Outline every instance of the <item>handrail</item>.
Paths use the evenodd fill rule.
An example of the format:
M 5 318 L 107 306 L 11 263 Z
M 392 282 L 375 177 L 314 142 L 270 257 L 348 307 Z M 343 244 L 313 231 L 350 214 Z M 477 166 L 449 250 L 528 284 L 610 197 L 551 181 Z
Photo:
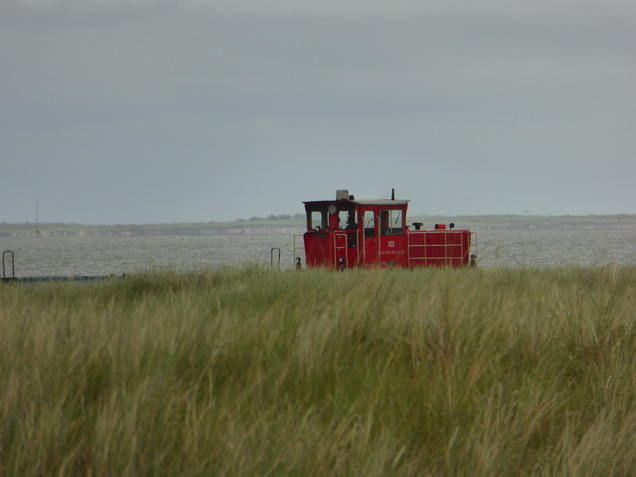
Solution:
M 478 254 L 478 249 L 477 232 L 470 232 L 471 237 L 470 242 L 470 247 L 469 251 L 470 263 L 471 266 L 477 266 Z
M 333 237 L 333 245 L 334 255 L 333 253 L 334 261 L 334 266 L 338 268 L 338 262 L 337 251 L 344 249 L 345 254 L 344 261 L 345 269 L 348 262 L 348 235 L 344 232 L 334 232 Z M 338 246 L 336 241 L 340 238 L 344 238 L 344 246 Z
M 14 256 L 14 252 L 10 250 L 5 250 L 2 255 L 2 264 L 3 280 L 14 280 L 15 278 Z M 10 254 L 11 258 L 11 277 L 7 278 L 6 274 L 5 261 L 5 255 L 8 255 L 6 254 Z
M 407 245 L 407 262 L 410 267 L 412 262 L 420 260 L 425 261 L 429 259 L 434 260 L 443 260 L 448 266 L 455 260 L 463 258 L 455 254 L 451 251 L 457 247 L 464 248 L 464 242 L 456 243 L 448 243 L 449 234 L 444 233 L 444 243 L 419 243 L 421 244 L 412 243 L 412 237 L 425 236 L 432 231 L 412 231 L 408 234 Z M 470 232 L 470 241 L 468 253 L 471 265 L 476 265 L 477 249 L 476 232 Z M 444 252 L 442 256 L 429 256 L 427 253 L 428 249 L 443 248 Z M 412 257 L 412 250 L 419 247 L 423 249 L 423 256 Z
M 303 250 L 304 252 L 304 236 L 302 235 L 294 235 L 293 238 L 293 248 L 295 264 L 294 266 L 298 269 L 300 268 L 300 262 L 299 264 L 300 256 L 298 256 L 298 251 Z M 297 239 L 302 237 L 303 241 L 303 245 L 298 247 L 297 243 Z
M 270 265 L 272 269 L 274 266 L 274 252 L 276 251 L 278 252 L 277 261 L 277 267 L 280 271 L 281 251 L 281 249 L 277 247 L 273 247 L 270 252 Z

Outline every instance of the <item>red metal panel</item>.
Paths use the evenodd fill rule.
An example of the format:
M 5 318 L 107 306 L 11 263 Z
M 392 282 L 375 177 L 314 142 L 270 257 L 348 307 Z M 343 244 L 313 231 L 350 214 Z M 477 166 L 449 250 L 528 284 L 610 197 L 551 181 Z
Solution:
M 304 234 L 304 241 L 306 257 L 306 265 L 309 267 L 325 267 L 332 268 L 333 264 L 333 252 L 328 233 L 320 232 L 308 232 Z

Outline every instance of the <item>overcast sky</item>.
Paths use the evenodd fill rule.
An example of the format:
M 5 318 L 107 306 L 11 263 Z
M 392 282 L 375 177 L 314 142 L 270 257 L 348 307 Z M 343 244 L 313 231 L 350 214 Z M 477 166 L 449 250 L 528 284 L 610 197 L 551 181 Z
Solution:
M 452 1 L 448 0 L 210 0 L 0 0 L 0 222 L 33 222 L 38 198 L 40 222 L 108 224 L 204 222 L 303 212 L 302 201 L 335 198 L 336 189 L 347 189 L 359 199 L 389 198 L 393 187 L 399 199 L 411 199 L 410 212 L 417 215 L 508 214 L 569 215 L 636 213 L 636 3 L 632 0 L 541 0 L 518 2 L 507 0 Z

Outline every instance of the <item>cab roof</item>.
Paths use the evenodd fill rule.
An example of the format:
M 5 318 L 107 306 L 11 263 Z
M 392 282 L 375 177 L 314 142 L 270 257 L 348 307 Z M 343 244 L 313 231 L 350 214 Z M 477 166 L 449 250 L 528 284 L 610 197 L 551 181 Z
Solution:
M 334 200 L 312 201 L 306 201 L 302 203 L 309 205 L 329 205 L 333 204 L 337 205 L 356 204 L 362 206 L 405 206 L 409 204 L 409 200 L 397 200 L 386 199 L 382 200 Z

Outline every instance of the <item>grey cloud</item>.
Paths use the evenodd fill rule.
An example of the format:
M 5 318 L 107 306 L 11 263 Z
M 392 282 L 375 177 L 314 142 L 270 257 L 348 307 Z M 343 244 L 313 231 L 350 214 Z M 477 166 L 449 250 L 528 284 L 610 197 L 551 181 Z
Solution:
M 603 3 L 566 15 L 560 6 L 552 16 L 546 2 L 533 14 L 487 3 L 469 13 L 438 6 L 432 14 L 382 14 L 380 4 L 359 16 L 347 10 L 334 15 L 309 10 L 303 16 L 283 2 L 274 3 L 267 14 L 245 4 L 214 9 L 192 3 L 183 7 L 153 2 L 113 4 L 75 10 L 70 2 L 55 8 L 26 10 L 14 3 L 9 15 L 3 17 L 0 47 L 3 165 L 13 161 L 0 183 L 0 189 L 31 207 L 31 195 L 47 195 L 58 220 L 77 221 L 97 220 L 87 212 L 93 199 L 104 222 L 156 221 L 161 211 L 167 221 L 221 219 L 296 212 L 302 200 L 331 196 L 334 188 L 348 186 L 360 197 L 376 198 L 395 184 L 427 213 L 509 213 L 529 209 L 542 214 L 632 211 L 635 143 L 631 135 L 635 124 L 636 38 L 625 3 Z M 81 208 L 72 199 L 74 192 L 96 191 Z M 209 205 L 231 194 L 237 198 L 220 212 Z M 414 3 L 397 3 L 402 12 L 418 10 Z M 285 183 L 285 194 L 277 192 L 276 183 Z M 17 209 L 7 220 L 27 214 Z M 47 176 L 66 188 L 62 193 Z M 113 198 L 112 189 L 124 191 Z

